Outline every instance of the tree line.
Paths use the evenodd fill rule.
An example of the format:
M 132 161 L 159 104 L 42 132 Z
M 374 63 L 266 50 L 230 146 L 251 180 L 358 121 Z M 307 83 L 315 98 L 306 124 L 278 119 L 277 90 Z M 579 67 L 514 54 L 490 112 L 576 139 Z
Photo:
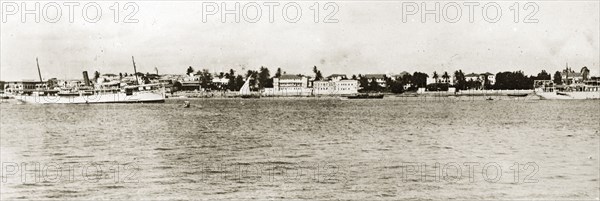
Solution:
M 461 70 L 455 70 L 452 77 L 449 72 L 438 73 L 434 71 L 431 78 L 434 78 L 434 83 L 427 83 L 429 75 L 423 72 L 406 73 L 393 78 L 386 75 L 384 77 L 385 83 L 383 86 L 374 79 L 369 80 L 365 75 L 360 74 L 356 75 L 352 75 L 350 79 L 358 81 L 360 92 L 379 92 L 402 93 L 408 91 L 415 91 L 419 88 L 426 88 L 430 91 L 446 91 L 450 87 L 454 87 L 458 90 L 485 89 L 507 90 L 516 89 L 533 89 L 533 84 L 534 80 L 549 80 L 553 79 L 555 83 L 561 84 L 561 73 L 558 71 L 552 76 L 544 70 L 536 75 L 528 76 L 521 71 L 507 72 L 498 72 L 495 76 L 495 82 L 493 83 L 484 76 L 474 80 L 466 78 L 465 73 Z M 271 77 L 271 71 L 266 67 L 262 66 L 257 70 L 249 70 L 239 73 L 232 69 L 227 72 L 222 72 L 214 75 L 206 69 L 196 71 L 190 65 L 185 74 L 198 76 L 201 87 L 206 89 L 217 90 L 225 90 L 236 91 L 240 89 L 248 78 L 249 80 L 250 88 L 255 91 L 273 87 L 273 78 L 277 78 L 286 73 L 281 68 L 277 68 L 275 74 Z M 325 78 L 317 66 L 313 66 L 314 81 L 325 80 Z M 229 79 L 229 82 L 225 85 L 221 85 L 212 82 L 214 77 Z M 176 82 L 174 87 L 181 86 L 181 83 Z M 450 83 L 451 77 L 455 78 Z

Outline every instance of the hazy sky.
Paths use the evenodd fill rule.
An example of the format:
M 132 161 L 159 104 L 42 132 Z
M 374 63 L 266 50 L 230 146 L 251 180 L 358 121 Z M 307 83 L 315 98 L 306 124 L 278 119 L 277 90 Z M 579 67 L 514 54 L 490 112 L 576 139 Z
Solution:
M 139 23 L 115 23 L 113 13 L 110 7 L 114 2 L 99 2 L 103 15 L 97 23 L 86 22 L 82 16 L 83 3 L 74 9 L 74 23 L 69 23 L 67 7 L 61 4 L 62 18 L 56 23 L 46 22 L 42 16 L 40 23 L 35 23 L 33 14 L 26 16 L 26 22 L 22 24 L 20 13 L 1 18 L 4 22 L 0 24 L 0 80 L 37 79 L 35 58 L 39 57 L 43 78 L 81 78 L 81 71 L 99 71 L 103 73 L 133 72 L 130 56 L 135 56 L 139 72 L 152 72 L 156 66 L 160 73 L 184 73 L 188 65 L 198 69 L 206 68 L 212 71 L 228 70 L 257 69 L 261 66 L 269 67 L 274 75 L 275 68 L 280 67 L 289 73 L 311 74 L 312 66 L 317 65 L 325 75 L 336 73 L 356 74 L 361 73 L 398 73 L 404 71 L 440 72 L 461 69 L 466 72 L 492 72 L 524 70 L 526 74 L 536 74 L 543 69 L 553 72 L 564 67 L 567 61 L 575 70 L 587 65 L 592 74 L 600 74 L 599 28 L 599 1 L 564 1 L 536 2 L 539 9 L 534 17 L 539 23 L 523 23 L 523 18 L 532 11 L 523 9 L 525 2 L 520 2 L 519 23 L 514 22 L 514 13 L 509 9 L 515 2 L 505 1 L 499 2 L 503 15 L 495 24 L 483 20 L 482 3 L 474 9 L 474 22 L 468 22 L 468 8 L 458 1 L 463 14 L 457 23 L 446 22 L 442 16 L 440 23 L 434 22 L 434 15 L 427 15 L 427 22 L 423 23 L 420 15 L 409 16 L 405 24 L 402 19 L 402 2 L 381 1 L 377 2 L 363 2 L 353 1 L 335 2 L 339 10 L 334 17 L 339 23 L 322 23 L 323 18 L 332 10 L 323 10 L 324 2 L 320 2 L 319 24 L 314 22 L 314 12 L 310 8 L 316 1 L 298 2 L 303 13 L 297 23 L 286 22 L 282 17 L 283 2 L 274 9 L 274 23 L 269 22 L 268 6 L 261 6 L 262 16 L 258 23 L 249 23 L 242 19 L 239 23 L 234 22 L 234 15 L 227 15 L 228 23 L 222 23 L 220 15 L 209 15 L 205 24 L 202 19 L 202 2 L 184 1 L 176 2 L 153 1 L 137 3 L 139 10 L 134 17 Z M 48 7 L 49 19 L 55 15 L 54 8 Z M 256 13 L 249 7 L 247 14 L 252 18 Z M 120 20 L 129 13 L 121 8 Z M 295 10 L 289 9 L 289 17 L 294 18 Z M 95 13 L 93 8 L 87 12 L 93 19 Z M 449 8 L 449 18 L 454 17 L 453 9 Z M 494 9 L 489 9 L 492 19 L 495 14 Z M 231 9 L 235 2 L 227 2 Z M 434 2 L 428 2 L 427 6 L 433 7 Z M 450 2 L 439 2 L 442 7 Z M 50 2 L 41 2 L 41 7 Z M 33 7 L 33 1 L 26 4 Z M 121 7 L 127 2 L 119 2 Z M 242 6 L 248 3 L 241 1 Z

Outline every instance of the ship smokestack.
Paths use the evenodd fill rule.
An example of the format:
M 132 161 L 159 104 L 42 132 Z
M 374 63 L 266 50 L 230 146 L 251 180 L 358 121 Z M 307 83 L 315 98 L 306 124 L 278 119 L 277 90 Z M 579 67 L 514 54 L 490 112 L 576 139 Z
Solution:
M 83 71 L 83 75 L 84 81 L 85 86 L 90 86 L 90 82 L 87 71 Z

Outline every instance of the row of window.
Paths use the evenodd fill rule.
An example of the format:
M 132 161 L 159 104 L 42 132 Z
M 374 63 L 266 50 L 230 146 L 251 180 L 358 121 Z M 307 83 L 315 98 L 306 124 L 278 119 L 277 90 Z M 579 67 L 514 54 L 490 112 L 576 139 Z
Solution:
M 355 90 L 357 89 L 354 87 L 349 88 L 347 87 L 338 87 L 337 90 Z M 332 90 L 336 90 L 336 89 L 325 88 L 321 87 L 322 88 L 314 88 L 314 89 L 323 91 Z
M 8 89 L 10 88 L 15 89 L 31 89 L 44 88 L 47 86 L 45 85 L 25 85 L 19 84 L 21 85 L 6 85 L 5 88 Z
M 341 83 L 339 84 L 337 85 L 339 86 L 355 86 L 355 83 Z

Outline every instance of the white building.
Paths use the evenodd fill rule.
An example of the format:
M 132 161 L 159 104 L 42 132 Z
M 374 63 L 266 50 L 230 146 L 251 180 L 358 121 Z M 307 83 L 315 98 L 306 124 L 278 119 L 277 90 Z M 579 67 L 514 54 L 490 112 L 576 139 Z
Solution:
M 314 81 L 313 84 L 313 94 L 316 95 L 343 95 L 354 94 L 358 93 L 358 90 L 359 84 L 357 80 L 329 80 L 327 81 Z
M 495 74 L 494 74 L 487 72 L 481 74 L 481 78 L 482 80 L 486 80 L 486 76 L 487 78 L 487 79 L 490 85 L 494 85 L 496 80 L 495 78 Z
M 585 80 L 587 80 L 587 74 L 589 74 L 589 72 L 585 73 L 584 72 L 587 67 L 583 67 L 580 72 L 576 72 L 570 68 L 568 67 L 561 72 L 561 77 L 562 83 L 567 84 L 581 83 Z
M 496 75 L 488 72 L 484 73 L 478 74 L 475 73 L 472 73 L 465 75 L 465 81 L 480 81 L 482 86 L 485 85 L 485 80 L 487 79 L 489 84 L 492 85 L 494 85 L 496 80 L 495 76 Z
M 284 96 L 306 96 L 310 95 L 312 90 L 308 86 L 308 78 L 305 76 L 285 74 L 277 78 L 273 78 L 273 89 L 265 89 L 265 95 Z
M 405 71 L 402 72 L 398 74 L 391 75 L 390 78 L 395 81 L 402 79 L 405 75 L 412 75 L 409 72 Z
M 29 94 L 35 91 L 38 91 L 45 90 L 47 86 L 47 82 L 34 81 L 25 80 L 27 81 L 13 81 L 5 82 L 4 85 L 5 90 L 7 93 L 11 93 L 20 94 L 27 93 Z
M 474 81 L 481 80 L 480 75 L 481 74 L 469 73 L 471 74 L 466 74 L 465 77 L 465 81 Z
M 212 83 L 214 83 L 218 85 L 227 85 L 229 83 L 229 79 L 223 77 L 223 78 L 214 77 L 212 80 Z
M 341 94 L 339 95 L 346 94 L 353 94 L 358 93 L 359 84 L 358 80 L 341 80 L 333 83 L 335 83 L 335 89 L 336 94 Z

